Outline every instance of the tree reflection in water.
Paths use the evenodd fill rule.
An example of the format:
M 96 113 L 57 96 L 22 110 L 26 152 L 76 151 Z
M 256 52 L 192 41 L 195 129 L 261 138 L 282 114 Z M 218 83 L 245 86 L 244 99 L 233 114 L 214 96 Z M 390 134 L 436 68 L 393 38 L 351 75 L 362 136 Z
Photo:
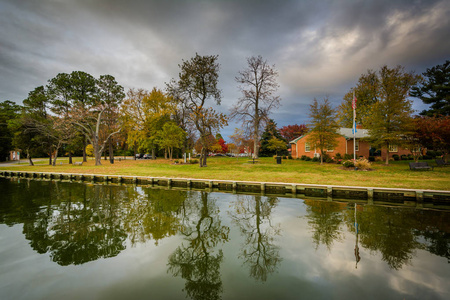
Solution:
M 156 244 L 161 239 L 176 234 L 180 226 L 180 221 L 177 216 L 186 198 L 186 192 L 143 189 L 135 186 L 94 185 L 53 181 L 49 182 L 21 181 L 20 186 L 26 183 L 26 188 L 19 187 L 21 193 L 12 193 L 11 201 L 1 204 L 11 206 L 2 210 L 10 212 L 17 211 L 16 215 L 9 213 L 0 215 L 0 221 L 11 224 L 18 223 L 24 223 L 24 234 L 30 241 L 31 247 L 39 253 L 50 253 L 51 259 L 61 265 L 81 264 L 101 258 L 115 257 L 125 248 L 125 241 L 128 237 L 132 245 L 154 239 Z
M 220 299 L 223 289 L 220 271 L 220 266 L 223 261 L 223 251 L 216 249 L 220 243 L 226 243 L 229 239 L 229 227 L 221 225 L 221 221 L 219 217 L 219 209 L 215 204 L 215 200 L 206 192 L 194 193 L 187 199 L 182 211 L 183 226 L 180 232 L 188 243 L 180 246 L 170 255 L 168 265 L 168 272 L 175 276 L 181 276 L 186 281 L 184 290 L 191 299 L 207 299 L 209 300 Z
M 263 197 L 259 195 L 237 195 L 237 200 L 233 202 L 235 210 L 230 213 L 233 222 L 239 226 L 241 233 L 245 239 L 239 258 L 245 260 L 243 264 L 249 268 L 251 277 L 263 282 L 267 280 L 268 275 L 276 271 L 281 259 L 279 255 L 279 247 L 274 244 L 274 237 L 280 234 L 280 226 L 272 224 L 271 217 L 272 209 L 278 204 L 278 198 L 274 197 Z
M 82 264 L 96 259 L 117 256 L 125 247 L 124 242 L 127 235 L 121 227 L 121 213 L 118 199 L 123 199 L 123 191 L 112 189 L 108 186 L 98 185 L 91 186 L 85 185 L 75 185 L 68 188 L 66 183 L 55 182 L 50 183 L 43 195 L 47 200 L 47 204 L 24 222 L 24 231 L 26 238 L 31 241 L 31 246 L 39 253 L 49 252 L 53 261 L 61 265 Z
M 320 244 L 324 244 L 330 252 L 334 241 L 338 241 L 342 240 L 342 231 L 341 227 L 343 210 L 347 206 L 345 204 L 334 202 L 311 200 L 305 200 L 305 204 L 307 205 L 307 214 L 308 224 L 312 231 L 312 237 L 316 250 L 317 250 Z

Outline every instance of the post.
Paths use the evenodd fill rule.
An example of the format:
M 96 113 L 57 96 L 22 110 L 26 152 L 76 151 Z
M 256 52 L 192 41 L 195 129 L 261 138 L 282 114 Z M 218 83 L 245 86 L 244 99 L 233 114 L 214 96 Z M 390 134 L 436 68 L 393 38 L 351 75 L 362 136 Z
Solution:
M 353 145 L 354 161 L 356 161 L 356 113 L 354 101 L 355 96 L 355 92 L 353 92 L 353 126 Z

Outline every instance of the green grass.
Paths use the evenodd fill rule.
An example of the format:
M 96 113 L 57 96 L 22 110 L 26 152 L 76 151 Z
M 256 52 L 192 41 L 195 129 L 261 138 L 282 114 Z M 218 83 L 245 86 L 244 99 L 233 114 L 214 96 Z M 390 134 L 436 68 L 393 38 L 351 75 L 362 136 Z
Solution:
M 207 162 L 209 167 L 201 168 L 197 164 L 193 165 L 175 164 L 167 160 L 159 159 L 155 161 L 149 160 L 117 160 L 111 165 L 108 161 L 102 160 L 102 166 L 95 166 L 92 159 L 80 166 L 68 165 L 68 158 L 58 158 L 56 167 L 48 166 L 48 159 L 37 162 L 35 166 L 29 166 L 22 162 L 14 166 L 0 165 L 0 170 L 16 170 L 40 172 L 56 172 L 94 174 L 145 176 L 158 177 L 204 179 L 293 183 L 376 187 L 446 190 L 450 190 L 450 167 L 435 167 L 433 171 L 409 171 L 408 161 L 393 161 L 387 166 L 380 162 L 372 165 L 373 171 L 364 171 L 346 170 L 337 164 L 320 164 L 316 162 L 296 160 L 282 160 L 282 164 L 276 164 L 276 160 L 272 158 L 261 158 L 257 164 L 248 163 L 248 158 L 210 157 Z M 433 161 L 429 161 L 430 165 L 435 165 Z M 74 160 L 81 161 L 81 157 Z

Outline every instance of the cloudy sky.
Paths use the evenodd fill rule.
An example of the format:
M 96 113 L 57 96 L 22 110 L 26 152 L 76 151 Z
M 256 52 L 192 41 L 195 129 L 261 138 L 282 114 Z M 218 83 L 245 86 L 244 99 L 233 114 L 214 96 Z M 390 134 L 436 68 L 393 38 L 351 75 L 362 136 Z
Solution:
M 336 107 L 350 87 L 355 85 L 359 77 L 369 69 L 377 70 L 383 65 L 394 66 L 400 64 L 408 70 L 420 73 L 450 58 L 450 0 L 444 0 L 262 0 L 125 0 L 0 0 L 0 101 L 9 100 L 21 103 L 35 87 L 42 85 L 59 73 L 80 70 L 97 77 L 103 74 L 111 74 L 125 88 L 165 89 L 165 82 L 177 77 L 182 59 L 188 60 L 197 53 L 201 55 L 219 55 L 220 70 L 219 83 L 224 95 L 220 109 L 227 113 L 240 95 L 234 79 L 238 72 L 246 67 L 246 59 L 251 56 L 261 55 L 278 70 L 282 107 L 271 115 L 279 126 L 306 123 L 310 104 L 314 97 L 321 99 L 327 95 Z M 232 133 L 236 124 L 232 124 L 222 132 L 225 137 Z M 418 111 L 426 107 L 416 98 L 413 105 Z

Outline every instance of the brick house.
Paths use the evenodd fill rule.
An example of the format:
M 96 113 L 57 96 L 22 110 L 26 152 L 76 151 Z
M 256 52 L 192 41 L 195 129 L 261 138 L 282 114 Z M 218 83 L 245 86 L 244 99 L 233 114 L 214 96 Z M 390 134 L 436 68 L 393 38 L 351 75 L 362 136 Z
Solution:
M 337 146 L 332 149 L 327 149 L 327 154 L 332 157 L 339 153 L 343 156 L 345 154 L 349 154 L 353 155 L 353 133 L 352 128 L 340 128 L 338 131 L 339 136 L 337 139 Z M 291 156 L 294 158 L 299 158 L 304 155 L 312 158 L 315 156 L 320 157 L 320 150 L 312 147 L 307 143 L 308 133 L 295 139 L 290 142 L 291 146 Z M 362 157 L 369 158 L 371 146 L 365 139 L 365 138 L 369 137 L 369 133 L 367 129 L 358 128 L 356 134 L 356 158 Z M 391 158 L 395 154 L 400 156 L 404 154 L 407 155 L 411 153 L 410 151 L 395 145 L 391 145 L 388 153 L 386 148 L 381 150 L 381 157 L 385 159 L 387 152 Z

